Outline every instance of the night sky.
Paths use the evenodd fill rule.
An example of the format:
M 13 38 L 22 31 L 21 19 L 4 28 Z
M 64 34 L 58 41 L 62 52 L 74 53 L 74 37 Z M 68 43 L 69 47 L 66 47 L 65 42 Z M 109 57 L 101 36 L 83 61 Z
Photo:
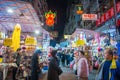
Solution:
M 47 0 L 48 6 L 48 10 L 50 10 L 56 12 L 57 12 L 57 23 L 54 27 L 54 30 L 58 31 L 59 34 L 57 39 L 60 40 L 63 36 L 64 29 L 66 21 L 66 16 L 67 4 L 68 0 Z

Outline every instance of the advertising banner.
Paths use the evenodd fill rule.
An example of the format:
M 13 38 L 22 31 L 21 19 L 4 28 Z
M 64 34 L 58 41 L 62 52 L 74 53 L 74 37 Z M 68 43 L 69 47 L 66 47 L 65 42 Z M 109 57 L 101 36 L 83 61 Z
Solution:
M 34 38 L 32 37 L 30 38 L 26 38 L 25 43 L 25 45 L 35 45 L 35 41 L 36 42 Z
M 110 19 L 114 16 L 114 8 L 113 7 L 110 9 L 105 13 L 98 19 L 96 21 L 96 26 L 98 26 Z M 116 9 L 117 13 L 120 12 L 120 2 L 116 4 Z
M 82 20 L 97 20 L 97 14 L 82 14 Z
M 4 39 L 4 43 L 3 41 L 4 46 L 11 46 L 12 44 L 12 39 L 11 38 L 8 38 Z

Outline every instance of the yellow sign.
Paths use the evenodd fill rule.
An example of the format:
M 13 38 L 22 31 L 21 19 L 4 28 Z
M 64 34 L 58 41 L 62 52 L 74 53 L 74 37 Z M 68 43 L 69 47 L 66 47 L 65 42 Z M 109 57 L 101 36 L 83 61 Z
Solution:
M 0 63 L 4 62 L 3 61 L 3 58 L 0 58 Z
M 26 38 L 25 43 L 25 45 L 36 45 L 36 42 L 34 38 Z
M 12 44 L 12 39 L 11 38 L 8 38 L 4 39 L 4 44 L 3 42 L 4 46 L 11 46 Z
M 84 40 L 77 40 L 76 43 L 77 46 L 84 46 L 85 42 Z

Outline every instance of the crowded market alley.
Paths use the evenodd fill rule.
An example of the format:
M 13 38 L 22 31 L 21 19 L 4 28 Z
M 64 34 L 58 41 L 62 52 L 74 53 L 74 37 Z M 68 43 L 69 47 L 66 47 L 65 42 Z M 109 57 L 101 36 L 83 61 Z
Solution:
M 0 0 L 0 80 L 120 80 L 120 0 Z

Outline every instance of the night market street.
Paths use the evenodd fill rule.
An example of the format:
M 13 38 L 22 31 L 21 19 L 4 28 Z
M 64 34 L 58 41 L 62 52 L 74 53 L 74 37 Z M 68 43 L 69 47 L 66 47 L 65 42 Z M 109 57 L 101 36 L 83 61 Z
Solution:
M 76 76 L 74 75 L 74 71 L 69 68 L 62 68 L 63 72 L 64 71 L 60 77 L 60 80 L 76 80 Z M 97 71 L 96 70 L 92 70 L 94 71 L 90 72 L 89 79 L 87 80 L 94 80 L 95 78 L 95 76 Z M 47 80 L 47 75 L 45 75 L 48 73 L 46 73 L 44 74 L 43 74 L 42 78 L 38 79 L 41 80 Z M 53 76 L 54 78 L 54 75 Z
M 0 80 L 120 80 L 120 0 L 0 0 Z

